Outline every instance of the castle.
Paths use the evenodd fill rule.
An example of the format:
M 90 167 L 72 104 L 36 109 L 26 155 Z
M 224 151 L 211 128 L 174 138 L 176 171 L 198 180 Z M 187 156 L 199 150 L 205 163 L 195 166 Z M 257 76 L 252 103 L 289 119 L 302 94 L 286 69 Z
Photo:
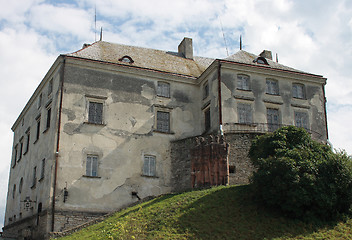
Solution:
M 47 239 L 50 232 L 60 232 L 135 202 L 143 198 L 186 189 L 203 184 L 235 184 L 248 182 L 248 177 L 253 170 L 248 160 L 247 153 L 251 141 L 256 135 L 272 131 L 284 125 L 294 125 L 305 128 L 316 140 L 327 142 L 327 126 L 324 88 L 326 83 L 326 78 L 294 69 L 273 61 L 271 51 L 265 50 L 257 56 L 242 50 L 224 59 L 212 59 L 193 55 L 192 39 L 185 37 L 178 47 L 178 52 L 170 52 L 98 41 L 91 44 L 84 44 L 82 49 L 69 54 L 59 55 L 31 97 L 13 125 L 14 139 L 4 228 L 4 236 L 15 237 L 19 239 Z M 217 165 L 201 174 L 204 157 L 209 162 L 216 161 Z M 208 149 L 219 149 L 213 153 Z M 207 149 L 205 156 L 202 149 Z

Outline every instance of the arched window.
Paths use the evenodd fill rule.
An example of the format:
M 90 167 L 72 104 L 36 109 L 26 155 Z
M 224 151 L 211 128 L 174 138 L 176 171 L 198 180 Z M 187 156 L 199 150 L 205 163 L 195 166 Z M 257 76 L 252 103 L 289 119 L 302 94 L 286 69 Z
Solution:
M 125 63 L 131 63 L 131 65 L 134 61 L 131 57 L 126 55 L 127 56 L 123 56 L 123 57 L 118 60 Z
M 257 58 L 252 62 L 254 62 L 260 64 L 269 65 L 267 61 L 264 57 L 259 57 Z

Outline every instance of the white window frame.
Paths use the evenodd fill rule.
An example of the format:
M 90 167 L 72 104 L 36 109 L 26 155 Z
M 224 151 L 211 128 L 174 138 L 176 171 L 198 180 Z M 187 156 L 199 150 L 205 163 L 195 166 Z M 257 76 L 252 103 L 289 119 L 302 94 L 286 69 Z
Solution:
M 152 155 L 144 155 L 143 160 L 143 174 L 144 176 L 155 177 L 156 175 L 156 156 Z
M 86 157 L 86 167 L 85 176 L 92 177 L 98 177 L 99 158 L 99 156 L 94 154 L 93 154 L 88 154 Z

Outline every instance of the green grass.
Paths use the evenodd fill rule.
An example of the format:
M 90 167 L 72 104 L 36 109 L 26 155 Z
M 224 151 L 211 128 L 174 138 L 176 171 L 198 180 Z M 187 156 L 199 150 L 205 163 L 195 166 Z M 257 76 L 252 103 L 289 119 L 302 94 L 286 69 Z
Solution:
M 96 240 L 103 239 L 175 239 L 179 240 L 184 239 L 248 239 L 252 240 L 259 239 L 352 239 L 352 218 L 344 222 L 324 223 L 307 223 L 283 217 L 279 212 L 267 210 L 255 204 L 250 195 L 250 187 L 246 186 L 215 187 L 210 189 L 166 195 L 119 212 L 100 223 L 91 226 L 71 235 L 59 239 L 66 240 L 92 239 Z

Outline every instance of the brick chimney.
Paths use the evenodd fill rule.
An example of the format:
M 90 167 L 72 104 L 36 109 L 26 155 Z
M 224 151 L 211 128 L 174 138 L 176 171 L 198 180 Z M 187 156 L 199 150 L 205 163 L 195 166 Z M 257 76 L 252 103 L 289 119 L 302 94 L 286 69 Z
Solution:
M 179 55 L 188 59 L 193 59 L 193 48 L 192 39 L 190 38 L 185 37 L 179 45 L 178 47 L 178 51 Z
M 259 54 L 259 56 L 264 57 L 264 58 L 272 60 L 272 52 L 268 50 L 263 50 L 262 53 Z

